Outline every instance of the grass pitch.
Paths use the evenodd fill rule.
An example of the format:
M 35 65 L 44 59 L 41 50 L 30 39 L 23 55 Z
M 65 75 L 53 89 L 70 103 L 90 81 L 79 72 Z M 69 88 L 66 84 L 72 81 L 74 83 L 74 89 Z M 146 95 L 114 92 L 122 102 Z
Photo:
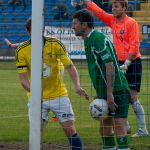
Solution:
M 0 104 L 0 143 L 21 143 L 23 144 L 28 143 L 29 135 L 28 128 L 27 102 L 27 98 L 24 90 L 20 85 L 18 76 L 14 62 L 0 62 L 0 99 L 1 97 Z M 85 145 L 92 146 L 101 147 L 101 139 L 99 135 L 99 122 L 92 119 L 89 114 L 88 110 L 89 102 L 75 94 L 73 86 L 71 80 L 66 71 L 64 78 L 73 107 L 75 113 L 76 119 L 75 123 L 76 125 L 77 131 L 83 139 Z M 143 61 L 143 71 L 141 92 L 139 94 L 139 98 L 145 109 L 147 126 L 150 133 L 150 63 L 147 59 L 147 61 Z M 67 138 L 65 136 L 59 124 L 58 123 L 51 122 L 51 119 L 49 119 L 49 124 L 45 129 L 42 134 L 42 142 L 47 143 L 61 144 L 63 145 L 68 144 Z M 88 73 L 87 68 L 87 64 L 84 62 L 75 62 L 76 67 L 77 66 L 81 81 L 81 86 L 87 90 L 91 98 L 96 94 L 92 86 Z M 130 138 L 131 142 L 130 143 L 131 147 L 136 150 L 150 150 L 150 137 L 143 137 L 141 138 Z M 136 118 L 132 109 L 130 105 L 129 114 L 129 121 L 131 125 L 132 129 L 132 134 L 136 132 L 137 130 Z M 50 118 L 54 115 L 51 112 L 49 118 Z

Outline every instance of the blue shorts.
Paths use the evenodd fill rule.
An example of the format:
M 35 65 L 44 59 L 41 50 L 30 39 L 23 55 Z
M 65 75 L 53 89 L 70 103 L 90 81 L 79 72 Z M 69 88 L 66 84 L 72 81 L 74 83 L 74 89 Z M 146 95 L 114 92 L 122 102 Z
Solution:
M 137 58 L 131 62 L 131 64 L 128 69 L 125 75 L 129 85 L 129 88 L 138 92 L 140 92 L 141 81 L 142 75 L 142 63 L 140 58 Z M 120 66 L 121 65 L 124 64 L 124 61 L 119 61 Z

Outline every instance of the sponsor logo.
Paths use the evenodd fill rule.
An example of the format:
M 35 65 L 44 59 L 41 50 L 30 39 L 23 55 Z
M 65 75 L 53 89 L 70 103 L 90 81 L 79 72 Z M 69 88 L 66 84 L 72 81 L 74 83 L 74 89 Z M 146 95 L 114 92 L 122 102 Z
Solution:
M 120 31 L 120 34 L 124 34 L 125 32 L 122 28 Z
M 106 54 L 102 56 L 102 60 L 105 60 L 109 58 L 109 54 Z
M 68 118 L 74 116 L 71 114 L 62 114 L 62 118 Z

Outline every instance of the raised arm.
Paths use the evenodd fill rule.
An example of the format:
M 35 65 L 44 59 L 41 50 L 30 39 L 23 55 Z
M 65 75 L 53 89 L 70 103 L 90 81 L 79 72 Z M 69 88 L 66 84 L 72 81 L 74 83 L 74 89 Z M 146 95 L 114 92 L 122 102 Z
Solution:
M 13 48 L 17 48 L 18 47 L 20 43 L 14 43 L 14 44 L 10 42 L 6 37 L 4 40 L 4 41 L 9 47 Z
M 109 26 L 111 26 L 111 22 L 114 17 L 113 16 L 113 15 L 106 12 L 98 6 L 93 2 L 90 0 L 83 0 L 87 8 L 88 9 L 93 12 L 96 17 L 100 20 L 102 21 Z

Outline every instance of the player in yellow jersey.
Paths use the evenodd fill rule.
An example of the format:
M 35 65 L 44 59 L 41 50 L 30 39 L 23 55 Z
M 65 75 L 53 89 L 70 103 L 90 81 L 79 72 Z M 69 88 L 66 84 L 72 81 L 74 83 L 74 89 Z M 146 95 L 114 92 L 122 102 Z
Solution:
M 21 46 L 22 42 L 18 43 L 12 43 L 9 39 L 5 38 L 4 39 L 5 44 L 11 48 L 15 48 L 16 49 L 20 44 Z M 62 65 L 60 65 L 60 73 L 63 77 L 64 73 L 64 66 Z M 58 122 L 59 121 L 57 117 L 55 116 L 54 115 L 51 119 L 52 122 Z
M 42 119 L 43 123 L 47 123 L 48 119 L 48 115 L 49 111 L 52 111 L 57 117 L 67 137 L 72 148 L 72 150 L 81 150 L 83 149 L 83 145 L 81 140 L 76 131 L 74 123 L 74 112 L 73 112 L 70 100 L 69 101 L 67 90 L 61 74 L 61 69 L 63 65 L 67 70 L 72 80 L 73 80 L 75 91 L 78 95 L 83 96 L 88 100 L 88 96 L 84 89 L 81 88 L 77 71 L 71 60 L 69 58 L 66 50 L 64 46 L 60 41 L 55 38 L 45 38 L 44 43 L 44 48 L 43 57 L 44 55 L 43 64 L 43 95 L 42 100 L 43 98 L 42 105 Z M 20 82 L 24 89 L 27 91 L 28 97 L 30 97 L 30 82 L 31 60 L 31 41 L 29 40 L 18 46 L 18 47 L 16 51 L 16 63 L 17 69 L 19 74 Z M 26 25 L 27 32 L 31 35 L 31 19 L 28 19 Z M 30 101 L 29 103 L 29 121 L 30 119 Z

